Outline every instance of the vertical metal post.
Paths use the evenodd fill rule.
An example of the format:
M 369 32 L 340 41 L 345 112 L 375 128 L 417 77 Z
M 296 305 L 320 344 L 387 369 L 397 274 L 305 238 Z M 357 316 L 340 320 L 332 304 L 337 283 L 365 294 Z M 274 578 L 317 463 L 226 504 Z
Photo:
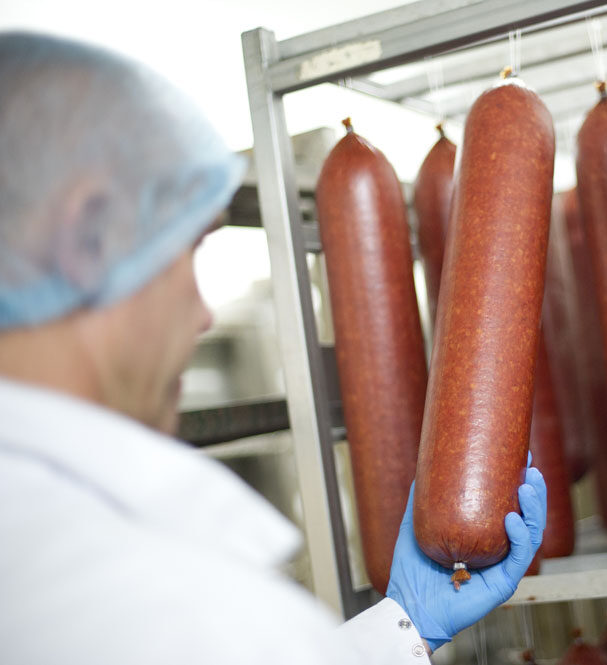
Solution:
M 263 222 L 267 235 L 271 265 L 273 291 L 291 427 L 303 506 L 305 526 L 315 593 L 342 615 L 350 616 L 357 611 L 351 582 L 345 534 L 339 502 L 327 391 L 320 348 L 318 343 L 304 243 L 291 143 L 286 127 L 282 97 L 273 93 L 267 73 L 268 65 L 278 60 L 278 51 L 273 33 L 263 29 L 258 29 L 243 34 L 242 38 L 253 132 L 259 196 Z

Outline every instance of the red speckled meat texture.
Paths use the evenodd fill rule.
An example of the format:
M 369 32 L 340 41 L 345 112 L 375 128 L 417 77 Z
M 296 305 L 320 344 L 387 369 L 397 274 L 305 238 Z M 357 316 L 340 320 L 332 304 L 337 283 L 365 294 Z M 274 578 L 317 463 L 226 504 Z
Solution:
M 607 665 L 607 660 L 599 648 L 589 644 L 580 640 L 576 640 L 569 648 L 557 665 Z
M 414 205 L 418 222 L 418 234 L 420 253 L 423 260 L 429 308 L 431 320 L 434 324 L 437 305 L 445 243 L 450 212 L 453 187 L 453 176 L 456 147 L 448 138 L 442 135 L 429 152 L 422 164 L 414 185 Z
M 599 311 L 604 352 L 607 350 L 607 225 L 605 221 L 605 212 L 607 208 L 607 99 L 602 99 L 588 114 L 578 134 L 577 172 L 579 201 L 591 255 L 593 271 L 599 302 Z
M 590 405 L 590 412 L 587 422 L 590 427 L 591 451 L 595 457 L 599 505 L 604 525 L 607 525 L 607 410 L 605 406 L 607 398 L 607 226 L 605 222 L 605 207 L 607 200 L 607 99 L 601 99 L 587 116 L 578 134 L 577 177 L 578 181 L 577 194 L 580 216 L 575 218 L 575 199 L 570 202 L 567 216 L 581 307 L 581 319 L 584 333 L 583 348 L 586 358 L 582 372 L 584 381 L 585 397 Z M 575 232 L 576 222 L 580 229 Z
M 552 193 L 554 134 L 550 115 L 538 96 L 520 85 L 508 84 L 486 91 L 473 105 L 466 123 L 461 161 L 456 179 L 439 302 L 417 470 L 414 509 L 414 527 L 418 543 L 426 554 L 447 568 L 460 561 L 473 568 L 491 565 L 504 557 L 509 547 L 504 525 L 505 514 L 518 509 L 517 490 L 524 477 L 529 438 L 535 366 L 538 343 Z
M 585 336 L 582 324 L 581 302 L 577 294 L 574 255 L 568 239 L 568 220 L 571 198 L 559 193 L 554 196 L 548 252 L 543 318 L 545 339 L 550 360 L 554 390 L 562 425 L 570 482 L 576 482 L 583 477 L 588 467 L 589 460 L 588 421 L 590 403 L 583 381 L 583 359 L 586 345 L 590 345 L 591 339 Z
M 357 505 L 367 573 L 374 587 L 383 594 L 387 586 L 393 551 L 411 483 L 414 479 L 427 379 L 427 372 L 421 327 L 414 286 L 406 211 L 400 184 L 393 169 L 383 154 L 353 131 L 339 141 L 325 161 L 317 186 L 316 197 L 321 237 L 325 254 L 335 335 L 336 354 L 348 440 L 350 447 Z
M 538 354 L 530 438 L 530 447 L 533 457 L 533 464 L 542 472 L 547 488 L 547 521 L 541 548 L 543 558 L 570 556 L 573 550 L 575 538 L 573 509 L 571 499 L 569 478 L 562 435 L 562 430 L 553 389 L 549 361 L 544 340 L 542 335 Z

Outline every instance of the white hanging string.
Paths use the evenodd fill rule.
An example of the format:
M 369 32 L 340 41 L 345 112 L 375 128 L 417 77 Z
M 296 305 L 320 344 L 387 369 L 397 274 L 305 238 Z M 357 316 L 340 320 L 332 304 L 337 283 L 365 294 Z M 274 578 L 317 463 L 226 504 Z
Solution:
M 444 114 L 443 101 L 441 97 L 441 92 L 444 87 L 444 73 L 442 60 L 439 58 L 426 58 L 425 63 L 429 89 L 434 99 L 434 105 L 438 119 L 438 123 L 441 124 L 445 121 Z
M 573 627 L 574 632 L 578 630 L 583 634 L 585 624 L 584 619 L 584 607 L 582 602 L 574 600 L 569 603 L 569 607 L 571 620 Z
M 596 76 L 598 82 L 604 82 L 606 78 L 603 48 L 602 27 L 601 21 L 597 18 L 586 17 L 586 24 L 592 50 Z
M 522 32 L 520 28 L 515 31 L 509 31 L 509 58 L 510 64 L 505 67 L 500 74 L 500 78 L 505 79 L 516 77 L 520 74 L 521 60 L 521 52 Z
M 521 67 L 521 55 L 522 33 L 521 29 L 517 29 L 517 30 L 509 32 L 509 44 L 510 58 L 511 76 L 519 76 Z
M 534 646 L 533 629 L 533 620 L 530 606 L 524 604 L 522 607 L 522 618 L 521 616 L 523 630 L 523 634 L 525 642 L 526 649 L 533 651 Z
M 486 635 L 486 629 L 485 620 L 482 619 L 472 626 L 472 636 L 477 665 L 488 665 Z

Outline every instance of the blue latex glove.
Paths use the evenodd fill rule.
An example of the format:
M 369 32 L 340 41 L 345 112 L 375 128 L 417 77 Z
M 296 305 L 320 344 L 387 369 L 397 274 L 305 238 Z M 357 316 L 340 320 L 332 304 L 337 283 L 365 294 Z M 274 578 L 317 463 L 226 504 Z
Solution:
M 505 516 L 505 526 L 510 542 L 510 551 L 506 558 L 494 565 L 483 569 L 470 570 L 471 579 L 463 584 L 460 591 L 456 591 L 450 580 L 453 571 L 441 566 L 426 556 L 417 545 L 413 529 L 413 500 L 414 482 L 411 487 L 409 498 L 396 546 L 386 595 L 396 601 L 409 615 L 422 637 L 426 640 L 433 651 L 463 629 L 473 624 L 512 595 L 529 566 L 541 543 L 546 521 L 546 486 L 542 475 L 537 468 L 527 468 L 524 484 L 519 487 L 518 496 L 523 517 L 513 511 Z

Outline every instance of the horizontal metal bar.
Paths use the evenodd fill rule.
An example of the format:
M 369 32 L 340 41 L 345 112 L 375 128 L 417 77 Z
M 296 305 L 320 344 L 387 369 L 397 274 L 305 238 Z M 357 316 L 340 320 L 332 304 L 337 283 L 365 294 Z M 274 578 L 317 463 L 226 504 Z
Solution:
M 557 59 L 550 63 L 527 69 L 522 74 L 522 78 L 527 84 L 541 95 L 548 94 L 567 89 L 573 86 L 588 85 L 592 86 L 592 82 L 596 79 L 594 64 L 591 52 L 563 59 Z
M 473 44 L 485 39 L 507 34 L 511 30 L 560 20 L 564 17 L 595 9 L 605 4 L 602 0 L 586 0 L 574 2 L 566 0 L 485 0 L 481 2 L 472 2 L 446 12 L 375 32 L 364 29 L 364 19 L 360 26 L 362 31 L 354 40 L 350 35 L 345 41 L 340 38 L 339 25 L 335 29 L 335 43 L 332 47 L 320 49 L 286 59 L 280 59 L 269 67 L 269 84 L 274 93 L 283 93 L 346 77 L 359 75 Z M 372 26 L 370 16 L 367 20 Z
M 577 56 L 588 54 L 591 48 L 586 26 L 582 23 L 556 28 L 550 31 L 527 35 L 521 40 L 521 63 L 522 75 L 526 76 L 531 68 Z M 505 41 L 462 51 L 441 58 L 441 79 L 444 87 L 480 80 L 488 80 L 496 77 L 505 65 L 509 64 L 509 47 Z M 404 78 L 382 87 L 381 94 L 382 99 L 397 100 L 424 95 L 429 92 L 428 76 L 424 73 Z M 607 27 L 607 22 L 602 20 L 603 27 Z M 360 84 L 366 84 L 366 78 Z
M 485 0 L 419 0 L 419 1 L 334 25 L 284 40 L 278 43 L 279 57 L 282 60 L 302 55 L 306 53 L 332 47 L 337 43 L 358 39 L 362 36 L 371 32 L 379 32 L 387 30 L 397 25 L 409 24 L 437 14 L 443 14 L 448 11 L 477 4 Z
M 225 225 L 240 227 L 262 227 L 262 221 L 257 188 L 255 184 L 244 184 L 238 189 L 229 206 L 225 220 Z M 305 250 L 316 254 L 322 250 L 319 237 L 318 226 L 315 221 L 316 211 L 313 190 L 300 190 L 298 200 L 300 210 L 303 221 Z
M 523 604 L 531 604 L 572 601 L 578 599 L 607 598 L 607 571 L 603 563 L 599 569 L 524 577 L 521 581 L 513 596 L 507 601 L 506 607 Z
M 317 254 L 322 252 L 322 244 L 320 236 L 318 224 L 316 223 L 306 223 L 302 225 L 304 242 L 305 248 L 307 252 Z
M 599 95 L 591 82 L 586 82 L 588 83 L 549 94 L 542 95 L 542 98 L 552 115 L 557 117 L 562 118 L 564 114 L 573 113 L 577 113 L 582 109 L 590 110 L 599 100 Z
M 286 401 L 282 398 L 272 400 L 251 400 L 181 413 L 179 427 L 179 438 L 196 446 L 200 447 L 288 429 L 290 425 Z M 334 440 L 344 439 L 345 432 L 334 346 L 322 346 L 320 348 L 327 388 L 331 427 Z
M 521 78 L 531 89 L 535 90 L 550 107 L 549 101 L 556 96 L 575 102 L 575 91 L 593 90 L 594 70 L 591 53 L 584 57 L 577 57 L 561 62 L 559 67 L 549 66 L 545 64 L 536 68 L 527 69 Z M 464 93 L 461 88 L 453 91 L 453 95 L 451 99 L 443 97 L 440 104 L 441 114 L 448 118 L 456 117 L 466 113 L 481 89 L 488 88 L 495 82 L 495 78 L 466 87 L 468 94 Z M 407 98 L 401 103 L 407 107 L 411 107 L 412 98 Z M 429 99 L 422 100 L 436 110 L 438 106 Z
M 575 553 L 568 557 L 545 559 L 540 562 L 540 575 L 524 577 L 519 584 L 518 588 L 512 598 L 508 600 L 505 606 L 532 603 L 561 602 L 582 599 L 607 597 L 607 555 L 605 551 L 607 543 L 607 535 L 602 526 L 599 516 L 595 515 L 575 522 Z
M 285 400 L 270 400 L 272 401 L 242 403 L 182 413 L 180 416 L 179 433 L 180 438 L 198 447 L 289 429 L 289 419 Z
M 254 401 L 180 413 L 179 438 L 197 447 L 202 447 L 290 429 L 290 425 L 286 400 Z M 343 424 L 343 413 L 340 401 L 330 401 L 329 406 L 332 424 L 332 436 L 335 441 L 343 440 L 345 436 L 345 428 Z
M 390 94 L 389 90 L 390 86 L 382 84 L 365 77 L 350 77 L 336 81 L 340 86 L 378 98 L 390 101 L 396 101 Z

